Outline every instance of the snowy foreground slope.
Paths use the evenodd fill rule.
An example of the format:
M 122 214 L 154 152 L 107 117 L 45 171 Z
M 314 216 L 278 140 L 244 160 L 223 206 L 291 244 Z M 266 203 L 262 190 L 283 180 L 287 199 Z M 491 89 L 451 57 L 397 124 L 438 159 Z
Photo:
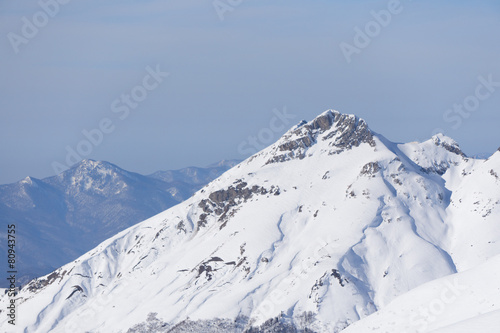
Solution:
M 474 268 L 429 282 L 410 291 L 397 298 L 386 307 L 363 320 L 358 321 L 346 329 L 342 333 L 387 332 L 422 332 L 443 333 L 498 332 L 500 324 L 500 254 Z
M 485 161 L 467 158 L 452 139 L 438 135 L 423 143 L 396 144 L 371 131 L 362 119 L 328 110 L 309 123 L 303 122 L 290 130 L 277 142 L 228 171 L 184 202 L 112 237 L 78 259 L 27 285 L 17 296 L 18 327 L 29 332 L 338 332 L 351 325 L 346 332 L 368 332 L 376 329 L 383 332 L 424 332 L 457 324 L 459 319 L 470 320 L 469 325 L 488 325 L 494 322 L 500 301 L 498 272 L 500 248 L 500 151 Z M 435 295 L 446 281 L 453 283 L 455 276 L 472 291 L 456 296 L 457 302 L 425 327 L 410 325 L 404 318 Z M 1 329 L 11 329 L 3 312 L 0 318 Z M 2 295 L 0 309 L 5 309 L 9 299 Z M 403 319 L 393 319 L 393 311 L 399 311 Z

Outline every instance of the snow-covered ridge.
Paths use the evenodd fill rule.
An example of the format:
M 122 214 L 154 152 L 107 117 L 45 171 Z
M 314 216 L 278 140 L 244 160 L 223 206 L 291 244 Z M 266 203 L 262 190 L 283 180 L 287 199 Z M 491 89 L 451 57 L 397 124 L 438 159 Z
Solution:
M 448 151 L 464 157 L 465 157 L 465 155 L 461 150 L 457 142 L 454 140 L 441 134 L 436 134 L 431 138 L 435 145 L 438 146 L 445 148 Z
M 338 332 L 388 307 L 416 288 L 422 288 L 484 263 L 493 262 L 500 253 L 500 179 L 500 156 L 497 152 L 489 160 L 474 160 L 457 153 L 452 142 L 440 136 L 422 143 L 396 144 L 371 131 L 362 119 L 328 110 L 312 121 L 299 124 L 272 145 L 233 168 L 201 189 L 186 201 L 112 237 L 76 260 L 26 286 L 19 294 L 20 325 L 28 332 L 142 332 L 270 332 L 277 331 Z M 487 301 L 499 302 L 498 293 L 491 293 Z M 0 303 L 3 308 L 7 299 L 2 297 Z
M 188 198 L 197 190 L 236 164 L 235 161 L 223 161 L 216 165 L 205 168 L 191 167 L 179 170 L 161 171 L 149 176 L 145 176 L 124 170 L 109 162 L 88 160 L 83 160 L 72 168 L 56 176 L 40 180 L 32 177 L 27 177 L 16 184 L 0 185 L 0 221 L 6 226 L 14 221 L 22 233 L 22 245 L 18 250 L 18 281 L 24 284 L 34 277 L 42 276 L 85 253 L 107 238 L 128 227 L 160 212 Z M 0 242 L 0 253 L 2 258 L 6 258 L 6 242 Z M 5 286 L 7 282 L 5 270 L 0 275 L 1 279 L 0 286 Z
M 435 173 L 442 175 L 452 166 L 456 166 L 467 159 L 466 155 L 461 150 L 458 144 L 452 139 L 441 134 L 437 134 L 430 139 L 422 143 L 414 142 L 403 144 L 399 144 L 398 148 L 414 162 L 421 167 L 425 171 Z

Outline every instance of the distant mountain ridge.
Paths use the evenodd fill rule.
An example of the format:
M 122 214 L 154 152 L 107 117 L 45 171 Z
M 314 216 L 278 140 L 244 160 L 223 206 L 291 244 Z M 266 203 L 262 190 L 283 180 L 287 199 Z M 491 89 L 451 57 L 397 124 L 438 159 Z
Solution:
M 236 160 L 223 161 L 205 168 L 193 167 L 169 171 L 159 171 L 147 176 L 124 170 L 109 162 L 86 159 L 58 175 L 40 180 L 29 176 L 14 184 L 0 185 L 0 225 L 16 224 L 18 235 L 19 280 L 25 284 L 29 279 L 46 274 L 63 264 L 76 258 L 109 237 L 130 226 L 154 215 L 185 200 L 207 183 L 216 178 L 236 164 Z M 0 245 L 1 261 L 5 260 L 6 247 L 3 241 Z M 3 272 L 0 286 L 5 286 L 6 282 Z M 6 226 L 0 232 L 0 237 L 5 237 Z

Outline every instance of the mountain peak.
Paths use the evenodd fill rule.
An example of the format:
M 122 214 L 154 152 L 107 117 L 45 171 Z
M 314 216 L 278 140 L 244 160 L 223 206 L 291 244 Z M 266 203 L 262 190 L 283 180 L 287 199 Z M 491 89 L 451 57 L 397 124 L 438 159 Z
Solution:
M 116 168 L 114 165 L 108 162 L 102 161 L 98 161 L 91 159 L 84 159 L 74 166 L 77 168 L 93 169 L 100 168 L 105 168 L 107 169 Z
M 35 186 L 39 185 L 36 183 L 40 181 L 39 180 L 35 178 L 28 176 L 27 176 L 19 182 L 21 184 L 31 186 Z
M 349 120 L 359 121 L 360 119 L 363 123 L 365 121 L 352 114 L 343 114 L 336 110 L 330 109 L 325 111 L 312 120 L 308 122 L 304 120 L 301 124 L 308 126 L 313 129 L 319 129 L 323 131 L 329 130 L 335 122 L 338 122 L 337 127 L 341 125 L 345 122 L 349 122 Z
M 25 177 L 22 181 L 21 179 L 21 183 L 26 183 L 31 185 L 32 183 L 32 178 L 29 176 Z
M 442 147 L 448 151 L 464 157 L 466 156 L 461 150 L 458 143 L 454 140 L 449 137 L 446 136 L 441 133 L 439 133 L 431 137 L 431 139 L 437 147 Z
M 59 184 L 63 183 L 68 184 L 71 193 L 75 193 L 79 191 L 94 192 L 102 194 L 107 193 L 106 191 L 111 191 L 108 193 L 114 193 L 120 189 L 126 188 L 125 179 L 136 180 L 139 175 L 126 171 L 111 163 L 103 161 L 98 161 L 90 159 L 84 159 L 71 168 L 56 176 L 58 180 L 56 183 Z M 114 184 L 118 187 L 112 186 L 110 187 L 109 184 Z
M 327 110 L 309 122 L 303 121 L 289 131 L 273 146 L 272 151 L 273 156 L 268 160 L 266 164 L 285 161 L 292 159 L 302 159 L 307 156 L 307 151 L 316 144 L 322 145 L 329 155 L 337 154 L 358 146 L 363 143 L 367 143 L 372 147 L 376 146 L 373 138 L 373 134 L 364 120 L 352 114 L 343 114 L 335 110 Z
M 70 176 L 81 175 L 87 177 L 96 178 L 100 178 L 108 176 L 113 176 L 129 174 L 130 173 L 111 163 L 104 161 L 98 161 L 90 159 L 84 159 L 76 164 L 70 169 L 63 173 L 58 176 L 63 177 L 66 175 L 72 175 Z

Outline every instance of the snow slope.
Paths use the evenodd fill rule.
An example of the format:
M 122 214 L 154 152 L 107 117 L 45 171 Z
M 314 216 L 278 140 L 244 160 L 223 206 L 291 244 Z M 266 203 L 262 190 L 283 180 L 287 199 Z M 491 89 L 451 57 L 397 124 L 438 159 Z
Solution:
M 500 255 L 496 255 L 483 263 L 468 270 L 432 281 L 420 286 L 397 298 L 386 307 L 378 312 L 352 325 L 342 332 L 349 333 L 381 332 L 408 333 L 421 332 L 444 333 L 467 333 L 471 332 L 492 333 L 497 332 L 500 325 Z
M 396 144 L 371 131 L 362 119 L 334 111 L 326 111 L 311 122 L 302 122 L 290 130 L 274 144 L 248 159 L 210 183 L 188 200 L 128 229 L 105 241 L 91 251 L 47 276 L 30 283 L 18 294 L 19 325 L 27 332 L 292 332 L 338 332 L 380 310 L 387 308 L 410 291 L 484 263 L 493 262 L 500 252 L 499 203 L 499 152 L 486 161 L 467 158 L 450 139 L 439 135 L 424 143 Z M 2 310 L 8 301 L 5 296 L 0 299 Z M 8 328 L 6 321 L 0 321 L 2 327 Z
M 160 171 L 150 176 L 145 176 L 127 171 L 107 162 L 83 160 L 72 168 L 56 176 L 40 180 L 30 177 L 13 184 L 0 185 L 0 225 L 4 226 L 0 231 L 0 239 L 6 239 L 7 225 L 15 223 L 18 231 L 17 255 L 19 272 L 18 280 L 24 284 L 33 278 L 42 276 L 85 253 L 103 241 L 130 226 L 169 208 L 190 197 L 193 193 L 237 163 L 233 161 L 223 161 L 216 165 L 205 168 L 192 167 L 173 171 Z M 6 268 L 6 243 L 0 242 L 0 263 Z M 3 270 L 0 274 L 0 286 L 6 287 L 6 274 Z M 167 174 L 171 177 L 159 177 Z

